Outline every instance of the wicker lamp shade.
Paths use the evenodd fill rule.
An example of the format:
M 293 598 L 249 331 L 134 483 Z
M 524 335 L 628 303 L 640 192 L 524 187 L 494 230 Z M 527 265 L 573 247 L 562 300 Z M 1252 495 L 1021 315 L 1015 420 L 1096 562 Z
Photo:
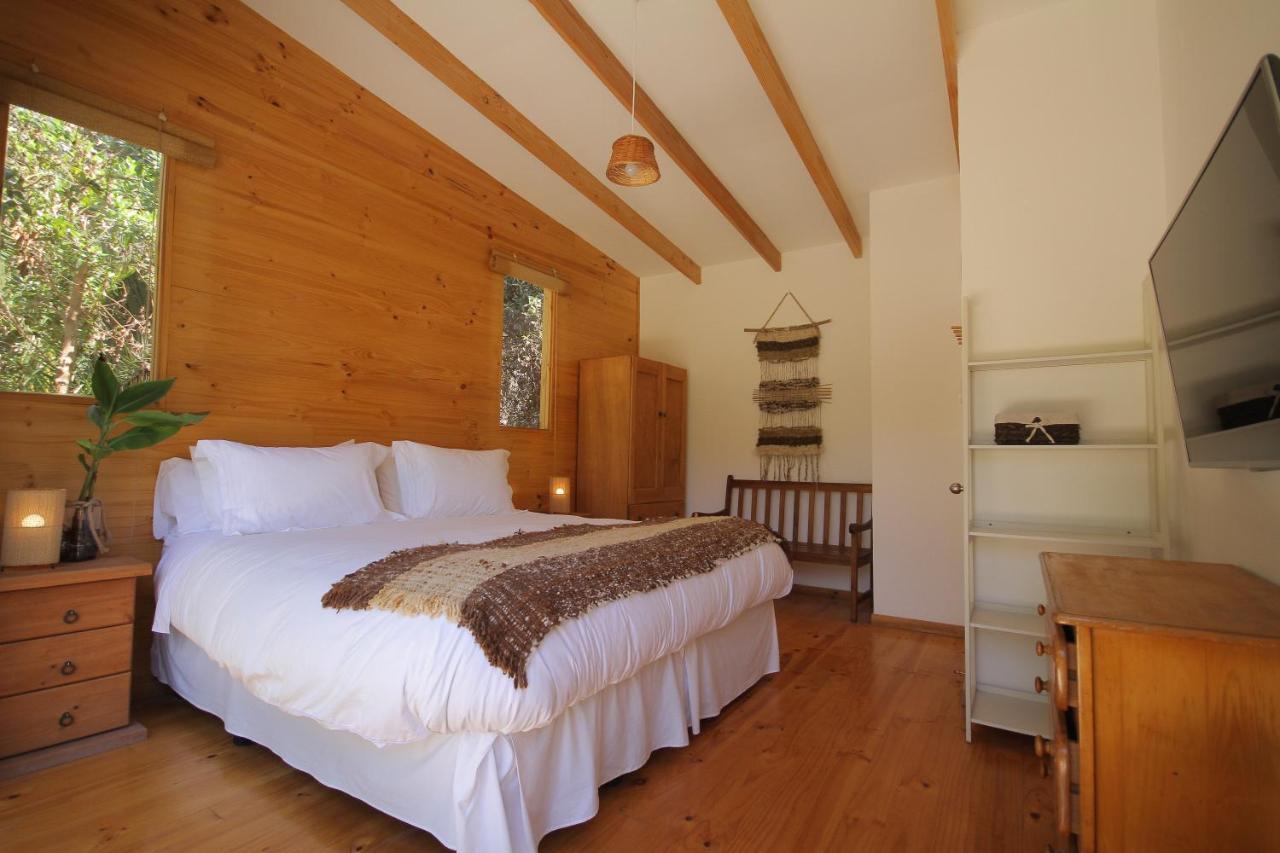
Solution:
M 0 541 L 0 566 L 21 566 L 52 565 L 58 563 L 66 498 L 66 489 L 27 489 L 9 491 L 6 496 L 2 531 Z
M 655 183 L 660 179 L 660 173 L 656 159 L 654 145 L 648 138 L 633 134 L 629 134 L 618 138 L 613 144 L 612 153 L 606 171 L 606 175 L 610 181 L 623 186 L 643 186 Z

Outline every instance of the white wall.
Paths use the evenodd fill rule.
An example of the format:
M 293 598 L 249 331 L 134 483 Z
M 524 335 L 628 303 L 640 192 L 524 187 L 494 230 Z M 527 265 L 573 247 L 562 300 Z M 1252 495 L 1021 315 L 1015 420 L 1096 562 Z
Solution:
M 948 483 L 964 480 L 963 432 L 961 404 L 961 352 L 948 327 L 960 322 L 960 211 L 959 178 L 951 177 L 871 193 L 871 214 L 875 224 L 875 240 L 871 247 L 871 401 L 872 479 L 875 485 L 876 614 L 955 624 L 963 622 L 963 502 L 947 490 Z
M 1161 0 L 1158 7 L 1159 69 L 1163 99 L 1162 127 L 1165 157 L 1166 220 L 1172 218 L 1215 143 L 1260 57 L 1267 52 L 1280 53 L 1280 4 L 1272 0 Z M 1181 436 L 1175 427 L 1168 436 L 1175 555 L 1187 559 L 1236 563 L 1280 583 L 1280 473 L 1191 469 L 1187 466 Z M 1163 388 L 1168 422 L 1177 425 L 1166 371 Z
M 1148 256 L 1166 225 L 1154 0 L 1067 0 L 961 32 L 959 42 L 963 288 L 971 303 L 970 334 L 974 357 L 1076 349 L 1137 342 L 1142 337 L 1141 290 Z
M 833 399 L 823 410 L 824 450 L 820 468 L 823 481 L 871 481 L 869 291 L 869 261 L 854 259 L 845 244 L 839 243 L 784 253 L 782 271 L 777 274 L 757 259 L 704 267 L 702 285 L 694 285 L 676 273 L 642 278 L 640 305 L 640 355 L 689 369 L 688 486 L 686 504 L 690 511 L 722 508 L 726 475 L 757 479 L 760 466 L 755 452 L 758 412 L 750 397 L 759 380 L 759 367 L 751 337 L 742 329 L 759 326 L 785 292 L 792 290 L 814 319 L 833 319 L 823 330 L 818 376 L 832 385 Z M 848 589 L 847 568 L 797 566 L 797 583 Z M 775 325 L 803 322 L 804 318 L 789 299 L 774 320 Z

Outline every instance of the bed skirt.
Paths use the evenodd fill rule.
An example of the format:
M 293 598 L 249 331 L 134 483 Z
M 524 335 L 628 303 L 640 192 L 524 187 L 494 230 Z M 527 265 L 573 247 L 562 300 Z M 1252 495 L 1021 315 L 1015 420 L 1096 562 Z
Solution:
M 153 634 L 152 665 L 155 675 L 196 707 L 221 717 L 228 732 L 269 748 L 291 766 L 390 815 L 429 832 L 447 846 L 462 851 L 535 851 L 541 838 L 553 830 L 588 820 L 598 812 L 598 786 L 642 766 L 656 748 L 686 746 L 701 724 L 767 674 L 778 671 L 779 655 L 772 600 L 743 612 L 733 623 L 706 635 L 573 706 L 543 728 L 514 734 L 470 733 L 432 735 L 418 742 L 378 747 L 353 733 L 328 729 L 313 720 L 289 714 L 257 698 L 180 633 Z

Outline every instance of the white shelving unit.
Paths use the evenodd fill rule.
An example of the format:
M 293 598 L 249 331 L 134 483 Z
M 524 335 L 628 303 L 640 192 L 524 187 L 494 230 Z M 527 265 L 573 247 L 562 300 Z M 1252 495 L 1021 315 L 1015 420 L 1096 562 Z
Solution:
M 1060 354 L 1030 354 L 994 359 L 972 359 L 968 304 L 963 309 L 965 455 L 966 459 L 965 624 L 966 739 L 971 739 L 974 723 L 1047 738 L 1053 734 L 1047 695 L 1034 693 L 1033 676 L 1049 677 L 1048 661 L 1035 655 L 1036 641 L 1048 639 L 1048 624 L 1035 608 L 1044 601 L 1038 554 L 1046 550 L 1162 556 L 1167 546 L 1160 419 L 1155 393 L 1154 307 L 1147 293 L 1143 345 Z M 1079 411 L 1084 439 L 1080 445 L 996 445 L 991 437 L 996 413 L 1013 407 Z

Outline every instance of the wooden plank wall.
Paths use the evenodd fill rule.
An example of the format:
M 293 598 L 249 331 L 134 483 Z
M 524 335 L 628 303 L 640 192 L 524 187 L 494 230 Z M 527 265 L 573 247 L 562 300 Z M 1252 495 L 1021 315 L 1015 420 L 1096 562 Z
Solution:
M 509 447 L 517 506 L 532 507 L 543 499 L 549 475 L 575 472 L 577 360 L 637 351 L 638 293 L 636 277 L 522 199 L 236 0 L 157 0 L 0 0 L 0 57 L 142 109 L 166 112 L 170 121 L 215 138 L 219 162 L 211 169 L 170 162 L 161 280 L 158 373 L 179 379 L 166 407 L 212 412 L 205 423 L 152 450 L 109 459 L 103 466 L 99 491 L 120 553 L 155 558 L 160 548 L 150 535 L 152 488 L 157 464 L 202 436 L 294 446 L 403 438 L 466 448 Z M 502 287 L 486 265 L 493 246 L 528 253 L 564 271 L 574 282 L 559 304 L 556 349 L 554 428 L 542 431 L 500 429 L 497 423 Z M 0 393 L 0 490 L 31 485 L 78 489 L 79 472 L 72 440 L 88 434 L 84 400 Z

